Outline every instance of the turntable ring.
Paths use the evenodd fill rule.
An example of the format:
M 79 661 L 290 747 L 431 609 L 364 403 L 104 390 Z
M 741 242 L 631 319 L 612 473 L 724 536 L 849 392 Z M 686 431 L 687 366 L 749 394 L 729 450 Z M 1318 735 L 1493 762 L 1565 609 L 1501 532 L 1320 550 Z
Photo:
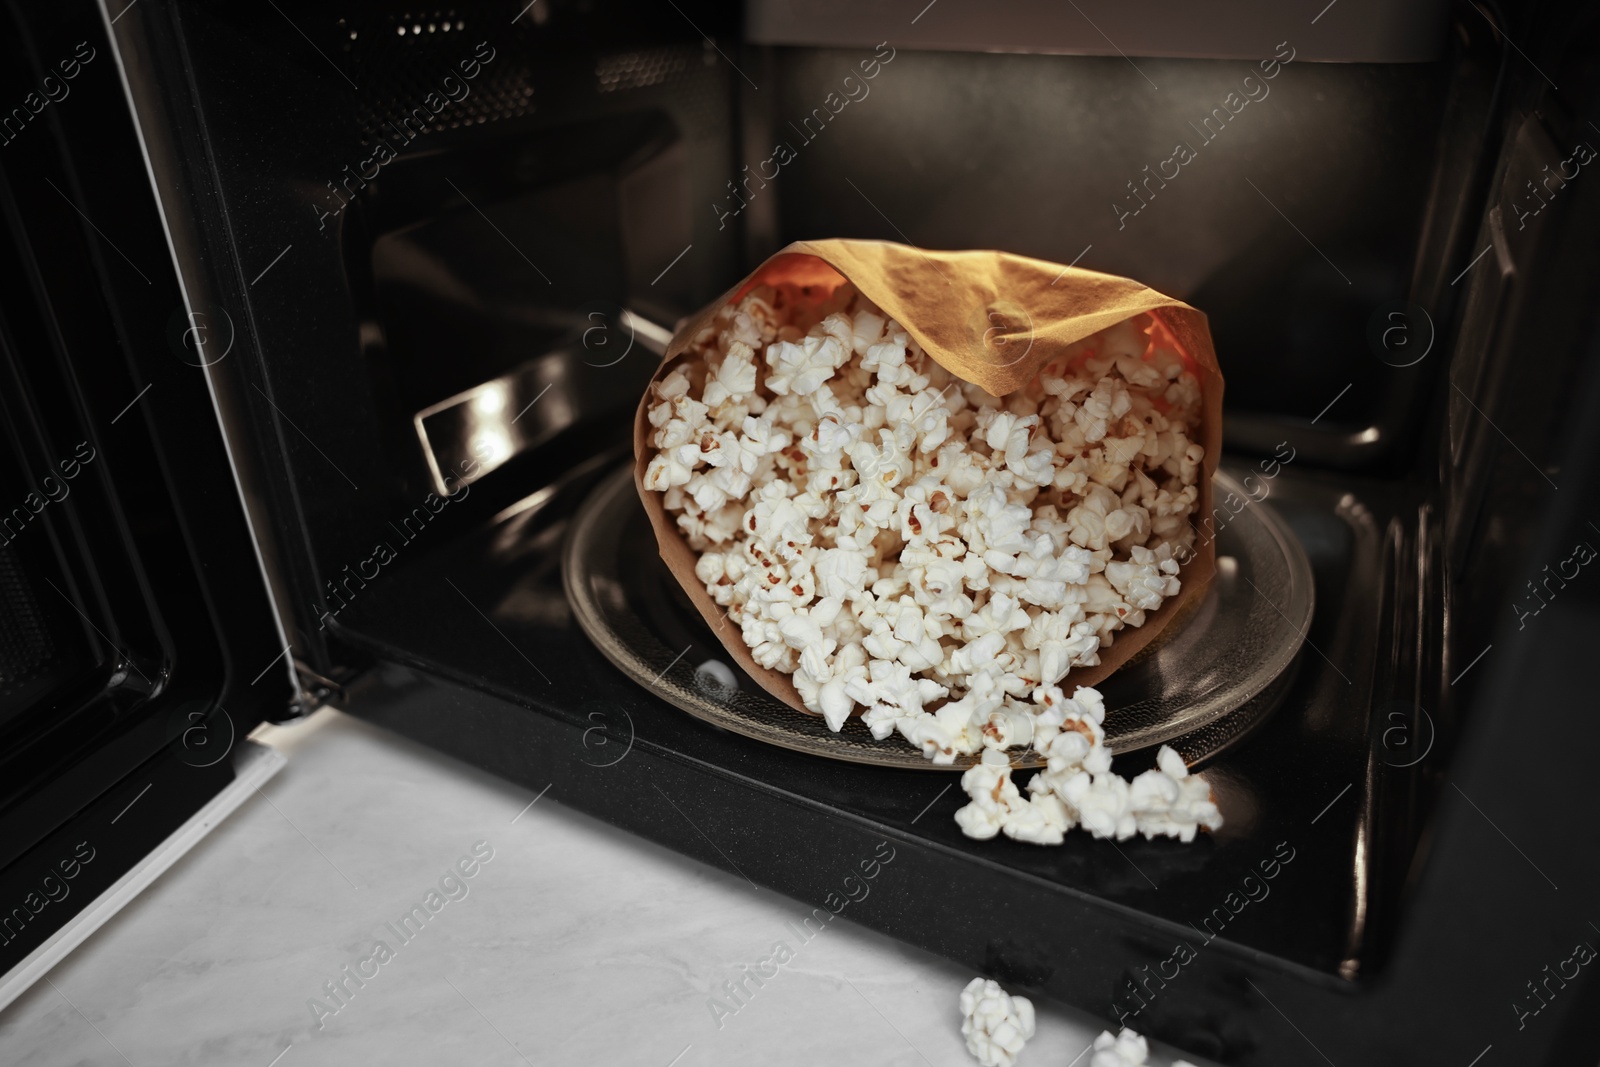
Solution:
M 1194 611 L 1098 687 L 1106 701 L 1105 742 L 1118 755 L 1166 743 L 1193 765 L 1220 753 L 1265 721 L 1287 690 L 1314 610 L 1311 564 L 1293 532 L 1268 504 L 1252 501 L 1222 525 L 1216 536 L 1217 575 Z M 759 687 L 733 663 L 660 559 L 654 537 L 633 483 L 631 465 L 624 465 L 597 486 L 572 521 L 563 555 L 563 575 L 568 599 L 583 630 L 612 663 L 663 699 L 697 718 L 756 740 L 815 755 L 859 763 L 931 770 L 962 770 L 976 761 L 968 756 L 947 767 L 935 766 L 898 734 L 881 742 L 854 716 L 838 734 L 829 730 L 821 717 L 792 709 Z M 1234 477 L 1219 471 L 1213 481 L 1216 499 L 1249 497 Z M 1016 767 L 1042 766 L 1037 752 L 1013 753 Z

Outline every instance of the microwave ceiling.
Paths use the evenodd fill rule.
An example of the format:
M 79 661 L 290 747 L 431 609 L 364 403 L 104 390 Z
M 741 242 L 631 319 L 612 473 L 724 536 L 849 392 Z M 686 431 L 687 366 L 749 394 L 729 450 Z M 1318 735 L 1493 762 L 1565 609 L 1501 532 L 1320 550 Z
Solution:
M 746 38 L 754 44 L 868 48 L 887 40 L 899 48 L 954 51 L 1043 53 L 1098 56 L 1251 59 L 1271 54 L 1280 40 L 1290 40 L 1301 59 L 1322 62 L 1409 63 L 1436 61 L 1443 55 L 1448 27 L 1448 5 L 1442 0 L 1336 0 L 1307 3 L 1292 15 L 1285 5 L 1269 0 L 1238 0 L 1200 5 L 1183 0 L 1158 0 L 1133 5 L 1113 0 L 996 0 L 980 4 L 933 0 L 924 6 L 895 0 L 746 0 Z

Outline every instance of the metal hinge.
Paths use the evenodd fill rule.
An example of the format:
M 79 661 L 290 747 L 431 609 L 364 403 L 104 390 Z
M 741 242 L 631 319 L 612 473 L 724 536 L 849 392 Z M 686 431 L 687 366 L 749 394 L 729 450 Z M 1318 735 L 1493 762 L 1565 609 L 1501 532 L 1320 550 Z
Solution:
M 343 702 L 347 693 L 341 684 L 322 675 L 295 657 L 293 666 L 300 682 L 296 695 L 291 698 L 285 722 L 305 717 L 326 704 Z

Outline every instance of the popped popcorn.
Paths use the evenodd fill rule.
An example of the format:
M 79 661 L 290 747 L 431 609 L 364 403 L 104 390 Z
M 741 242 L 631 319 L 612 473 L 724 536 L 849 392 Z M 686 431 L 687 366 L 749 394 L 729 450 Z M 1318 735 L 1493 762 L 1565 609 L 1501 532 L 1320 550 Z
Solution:
M 1093 1042 L 1094 1053 L 1089 1062 L 1089 1067 L 1144 1067 L 1148 1056 L 1148 1046 L 1144 1037 L 1124 1027 L 1115 1037 L 1108 1031 L 1103 1031 Z
M 1158 749 L 1158 766 L 1129 781 L 1110 773 L 1111 751 L 1104 745 L 1103 704 L 1099 692 L 1082 686 L 1071 700 L 1063 697 L 1059 689 L 1051 685 L 1035 691 L 1035 700 L 1041 709 L 1032 721 L 1035 748 L 1046 756 L 1046 766 L 1029 781 L 1025 797 L 1011 781 L 1010 759 L 999 748 L 986 748 L 979 764 L 965 771 L 960 783 L 970 802 L 956 812 L 956 820 L 965 835 L 984 840 L 1002 833 L 1014 839 L 1039 844 L 1060 844 L 1066 832 L 1080 825 L 1094 837 L 1124 840 L 1138 833 L 1147 837 L 1168 836 L 1191 842 L 1199 829 L 1217 830 L 1223 823 L 1207 784 L 1191 775 L 1181 757 L 1167 745 Z
M 1146 1038 L 1127 1028 L 1123 1028 L 1116 1036 L 1105 1030 L 1095 1038 L 1093 1045 L 1094 1055 L 1089 1059 L 1088 1067 L 1145 1067 L 1149 1053 Z M 1173 1061 L 1172 1067 L 1194 1067 L 1182 1059 Z
M 962 779 L 971 802 L 956 816 L 966 834 L 1056 844 L 1075 826 L 1121 840 L 1135 833 L 1192 839 L 1198 829 L 1221 826 L 1209 789 L 1165 748 L 1158 768 L 1129 781 L 1111 774 L 1098 693 L 1081 687 L 1068 699 L 1057 686 L 1182 589 L 1178 563 L 1191 549 L 1204 449 L 1194 441 L 1200 410 L 1199 381 L 1150 315 L 1136 316 L 1067 347 L 1027 387 L 1000 399 L 942 369 L 901 327 L 846 282 L 828 295 L 792 286 L 761 286 L 721 309 L 694 339 L 684 361 L 653 385 L 647 408 L 654 450 L 643 477 L 700 557 L 694 575 L 735 623 L 758 665 L 790 674 L 803 704 L 837 732 L 856 713 L 879 741 L 898 734 L 938 764 L 984 753 Z M 1023 792 L 1010 782 L 1008 748 L 1035 747 L 1049 762 Z
M 983 1067 L 1012 1067 L 1026 1042 L 1035 1033 L 1035 1013 L 1031 1001 L 1024 997 L 1007 995 L 996 981 L 974 978 L 960 993 L 960 1005 L 963 1015 L 961 1031 L 969 1051 Z

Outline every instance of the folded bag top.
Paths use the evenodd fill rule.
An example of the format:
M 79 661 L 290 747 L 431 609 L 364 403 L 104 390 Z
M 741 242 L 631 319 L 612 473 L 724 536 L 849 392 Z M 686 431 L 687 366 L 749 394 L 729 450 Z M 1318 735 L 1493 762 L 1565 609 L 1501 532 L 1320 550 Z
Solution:
M 757 664 L 740 633 L 695 575 L 696 556 L 665 509 L 662 493 L 644 489 L 644 473 L 653 453 L 648 412 L 654 386 L 676 366 L 719 309 L 764 284 L 812 286 L 826 294 L 847 281 L 897 323 L 940 367 L 1000 398 L 1034 381 L 1040 370 L 1076 342 L 1134 316 L 1149 312 L 1165 346 L 1178 351 L 1200 384 L 1200 423 L 1192 436 L 1204 449 L 1195 515 L 1212 515 L 1211 482 L 1220 449 L 1223 382 L 1204 313 L 1129 279 L 997 251 L 932 251 L 884 241 L 834 239 L 791 243 L 680 327 L 639 403 L 634 424 L 634 480 L 667 567 L 734 660 L 771 695 L 809 715 L 789 675 Z M 1102 645 L 1099 665 L 1070 669 L 1061 686 L 1097 685 L 1145 647 L 1202 596 L 1216 568 L 1212 538 L 1202 538 L 1180 567 L 1181 591 L 1148 615 L 1142 626 L 1120 630 L 1111 646 Z

